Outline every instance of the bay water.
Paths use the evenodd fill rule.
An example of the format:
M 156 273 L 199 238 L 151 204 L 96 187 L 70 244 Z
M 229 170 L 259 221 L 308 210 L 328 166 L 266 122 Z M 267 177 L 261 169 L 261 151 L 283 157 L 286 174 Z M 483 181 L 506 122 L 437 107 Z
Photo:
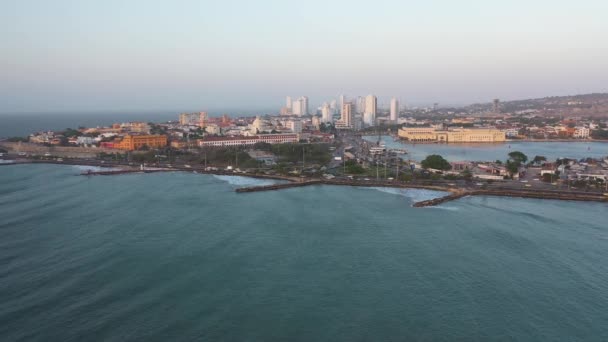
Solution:
M 243 194 L 234 193 L 236 187 L 269 182 L 246 178 L 219 177 L 181 172 L 88 177 L 80 176 L 80 167 L 51 165 L 0 166 L 0 341 L 387 341 L 391 340 L 462 341 L 512 340 L 521 341 L 608 341 L 608 212 L 606 204 L 471 196 L 433 208 L 412 208 L 413 202 L 442 194 L 428 191 L 322 186 Z

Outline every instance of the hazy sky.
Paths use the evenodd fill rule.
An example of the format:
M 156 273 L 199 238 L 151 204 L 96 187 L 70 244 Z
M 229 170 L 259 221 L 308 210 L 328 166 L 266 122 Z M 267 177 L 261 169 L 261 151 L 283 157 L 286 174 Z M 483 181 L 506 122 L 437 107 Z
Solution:
M 215 110 L 225 108 L 277 108 L 283 104 L 285 95 L 308 95 L 314 105 L 343 93 L 350 95 L 378 94 L 381 103 L 386 103 L 389 96 L 398 96 L 403 102 L 412 104 L 437 102 L 458 104 L 490 100 L 495 97 L 509 99 L 608 91 L 608 0 L 561 1 L 557 0 L 445 0 L 407 1 L 309 0 L 305 1 L 267 0 L 162 1 L 158 0 L 0 0 L 0 112 L 104 110 Z

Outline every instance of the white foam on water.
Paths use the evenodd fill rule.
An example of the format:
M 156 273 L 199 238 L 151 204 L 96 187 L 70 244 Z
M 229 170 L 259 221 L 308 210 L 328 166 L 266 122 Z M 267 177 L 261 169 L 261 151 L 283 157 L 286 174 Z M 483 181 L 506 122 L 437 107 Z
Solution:
M 456 207 L 448 206 L 439 205 L 437 206 L 433 206 L 425 207 L 425 209 L 438 209 L 452 211 L 457 211 L 460 209 Z
M 81 172 L 85 172 L 90 170 L 91 172 L 108 171 L 115 171 L 122 170 L 121 168 L 107 167 L 92 166 L 82 165 L 72 165 L 72 167 L 80 171 Z
M 398 195 L 405 197 L 409 199 L 414 202 L 418 202 L 437 198 L 445 196 L 449 194 L 449 193 L 441 191 L 421 189 L 406 189 L 398 188 L 378 187 L 374 187 L 370 189 L 372 189 L 391 194 Z
M 239 176 L 214 175 L 213 175 L 213 177 L 225 182 L 229 183 L 230 185 L 241 186 L 257 186 L 270 185 L 279 183 L 281 182 L 276 180 L 270 179 L 262 179 L 249 177 Z
M 16 162 L 13 160 L 4 160 L 0 159 L 0 164 L 5 164 L 5 163 L 7 164 Z

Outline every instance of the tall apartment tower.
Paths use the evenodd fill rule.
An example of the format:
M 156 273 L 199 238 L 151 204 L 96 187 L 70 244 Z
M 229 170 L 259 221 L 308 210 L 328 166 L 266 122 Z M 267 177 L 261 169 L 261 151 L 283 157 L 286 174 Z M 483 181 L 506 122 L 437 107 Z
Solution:
M 302 103 L 301 98 L 299 99 L 297 99 L 292 102 L 292 109 L 291 113 L 298 116 L 302 115 Z
M 360 96 L 358 96 L 356 100 L 356 113 L 361 114 L 365 113 L 366 104 L 366 100 L 364 97 Z
M 391 100 L 390 105 L 390 121 L 395 122 L 399 121 L 398 120 L 399 112 L 399 102 L 394 96 Z
M 350 102 L 345 102 L 342 106 L 341 119 L 342 123 L 347 126 L 352 127 L 353 127 L 353 104 Z
M 365 99 L 365 110 L 363 114 L 364 122 L 367 125 L 372 126 L 375 124 L 377 111 L 377 100 L 376 96 L 372 95 L 368 95 Z
M 286 99 L 286 109 L 287 107 L 290 111 L 292 107 L 292 98 L 289 96 L 287 96 Z
M 301 114 L 299 115 L 308 115 L 309 113 L 309 100 L 307 96 L 303 96 L 298 100 L 300 100 L 302 104 L 301 105 Z
M 207 112 L 199 112 L 199 120 L 198 125 L 202 128 L 206 127 L 207 125 L 208 116 Z
M 326 101 L 322 106 L 321 109 L 322 118 L 322 122 L 327 123 L 331 123 L 333 120 L 333 112 L 330 106 Z
M 493 112 L 497 114 L 500 113 L 500 100 L 498 99 L 494 99 L 493 102 Z

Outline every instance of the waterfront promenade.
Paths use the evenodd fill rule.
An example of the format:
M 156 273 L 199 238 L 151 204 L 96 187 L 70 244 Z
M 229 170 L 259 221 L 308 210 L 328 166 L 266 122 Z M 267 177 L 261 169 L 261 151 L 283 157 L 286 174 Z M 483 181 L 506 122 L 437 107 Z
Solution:
M 285 181 L 285 183 L 268 185 L 237 188 L 236 193 L 248 193 L 264 191 L 273 191 L 299 187 L 325 185 L 363 187 L 381 187 L 411 189 L 421 189 L 448 192 L 445 196 L 429 200 L 414 203 L 413 207 L 425 207 L 439 205 L 446 202 L 455 200 L 468 196 L 493 196 L 576 201 L 591 201 L 608 203 L 608 194 L 598 191 L 587 191 L 560 189 L 551 190 L 547 189 L 515 188 L 512 183 L 497 183 L 480 189 L 476 183 L 447 183 L 443 181 L 431 181 L 427 180 L 403 182 L 391 180 L 329 179 L 246 173 L 240 173 L 224 170 L 207 170 L 196 168 L 179 166 L 147 168 L 141 169 L 134 166 L 117 163 L 103 163 L 99 161 L 69 160 L 65 161 L 47 160 L 33 160 L 19 159 L 10 164 L 0 164 L 1 165 L 34 164 L 46 164 L 77 165 L 114 168 L 120 168 L 116 170 L 83 171 L 80 175 L 87 176 L 107 176 L 137 173 L 178 172 L 194 172 L 202 174 L 207 174 L 237 176 Z

